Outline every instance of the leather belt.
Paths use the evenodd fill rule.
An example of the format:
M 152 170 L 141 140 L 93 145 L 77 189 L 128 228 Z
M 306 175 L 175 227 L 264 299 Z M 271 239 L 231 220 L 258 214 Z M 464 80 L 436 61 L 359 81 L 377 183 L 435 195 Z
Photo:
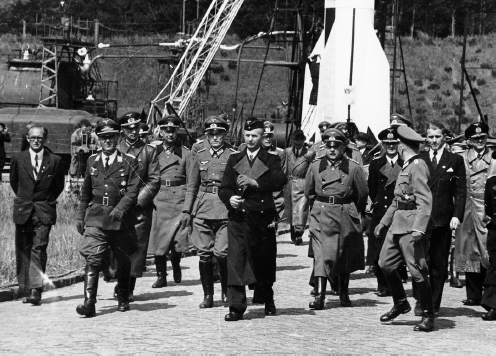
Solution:
M 219 187 L 217 186 L 200 186 L 200 189 L 198 189 L 202 192 L 206 192 L 216 194 L 218 194 Z
M 92 200 L 93 203 L 102 205 L 107 206 L 115 206 L 119 203 L 120 199 L 121 198 L 118 199 L 110 197 L 104 196 L 105 197 L 98 196 L 94 196 Z
M 186 184 L 186 180 L 185 179 L 177 180 L 161 179 L 161 182 L 162 186 L 169 187 L 185 185 Z
M 397 201 L 397 209 L 400 210 L 416 210 L 416 203 L 414 202 L 407 202 Z
M 335 204 L 339 205 L 352 203 L 353 201 L 349 198 L 344 198 L 337 196 L 321 196 L 317 195 L 316 199 L 317 201 L 331 204 Z

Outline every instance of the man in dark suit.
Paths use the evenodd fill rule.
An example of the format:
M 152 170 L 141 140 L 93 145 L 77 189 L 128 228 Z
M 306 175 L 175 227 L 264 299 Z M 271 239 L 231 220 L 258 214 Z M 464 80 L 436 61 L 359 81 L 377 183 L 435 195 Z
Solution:
M 10 184 L 16 196 L 14 200 L 13 219 L 16 229 L 15 241 L 16 245 L 17 276 L 20 290 L 24 292 L 30 292 L 30 296 L 24 299 L 23 302 L 38 305 L 41 301 L 41 294 L 43 290 L 43 275 L 46 271 L 47 255 L 47 249 L 51 227 L 56 223 L 56 200 L 63 190 L 64 186 L 64 175 L 62 161 L 60 157 L 51 153 L 44 147 L 47 137 L 47 131 L 43 126 L 34 125 L 28 130 L 27 139 L 30 145 L 28 150 L 15 154 L 12 159 L 10 171 Z
M 447 269 L 452 235 L 451 230 L 457 229 L 463 219 L 466 196 L 466 173 L 463 158 L 459 155 L 450 152 L 445 143 L 447 130 L 442 123 L 433 121 L 429 125 L 427 129 L 427 143 L 430 147 L 428 151 L 421 152 L 420 157 L 426 162 L 430 172 L 431 179 L 429 184 L 433 200 L 430 225 L 430 239 L 428 256 L 429 276 L 433 297 L 434 309 L 435 313 L 439 313 L 444 285 L 447 277 Z M 418 300 L 415 307 L 415 315 L 421 316 L 422 311 Z M 414 292 L 417 286 L 413 281 Z
M 280 158 L 261 149 L 262 137 L 264 130 L 264 125 L 262 121 L 255 118 L 251 118 L 246 121 L 244 129 L 244 137 L 247 148 L 238 153 L 234 153 L 229 157 L 219 190 L 219 197 L 228 209 L 228 252 L 227 256 L 228 274 L 228 295 L 229 313 L 225 317 L 225 321 L 237 321 L 242 319 L 247 307 L 245 285 L 255 286 L 258 301 L 265 304 L 265 315 L 274 315 L 277 311 L 274 303 L 272 286 L 275 281 L 277 247 L 276 243 L 275 224 L 277 213 L 273 198 L 273 192 L 281 190 L 288 180 L 282 170 Z
M 4 123 L 0 123 L 0 181 L 2 181 L 2 171 L 5 165 L 6 156 L 4 144 L 6 142 L 11 142 L 11 138 L 7 128 L 6 127 Z

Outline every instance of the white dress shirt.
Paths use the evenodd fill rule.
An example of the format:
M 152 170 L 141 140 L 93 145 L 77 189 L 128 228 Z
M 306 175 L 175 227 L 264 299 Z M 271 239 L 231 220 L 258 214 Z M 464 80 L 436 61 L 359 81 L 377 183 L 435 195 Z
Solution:
M 114 153 L 109 156 L 108 156 L 102 152 L 102 159 L 104 167 L 106 166 L 106 162 L 107 156 L 109 159 L 108 163 L 109 167 L 110 167 L 114 161 L 117 156 L 117 150 L 115 150 Z
M 437 158 L 437 163 L 439 163 L 441 157 L 444 151 L 444 149 L 445 145 L 443 143 L 443 146 L 438 149 L 437 151 L 436 160 Z M 429 149 L 429 155 L 431 162 L 433 158 L 434 157 L 433 153 L 434 151 L 433 149 Z
M 387 161 L 393 168 L 394 166 L 395 165 L 397 161 L 399 156 L 398 155 L 397 153 L 393 158 L 390 158 L 386 156 Z
M 255 151 L 251 152 L 251 151 L 247 149 L 247 154 L 249 159 L 252 160 L 255 158 L 260 150 L 260 148 Z
M 36 179 L 37 177 L 37 175 L 40 170 L 43 158 L 44 151 L 43 147 L 39 152 L 34 152 L 30 147 L 29 150 L 31 162 L 33 169 L 33 174 Z M 37 157 L 38 164 L 36 165 L 36 158 L 34 157 Z M 37 172 L 35 171 L 35 167 L 37 166 Z

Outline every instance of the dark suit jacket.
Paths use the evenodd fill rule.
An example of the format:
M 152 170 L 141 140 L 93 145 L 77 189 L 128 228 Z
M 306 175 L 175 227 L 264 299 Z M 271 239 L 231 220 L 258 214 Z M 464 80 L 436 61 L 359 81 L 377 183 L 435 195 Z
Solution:
M 441 156 L 436 170 L 433 169 L 432 163 L 429 155 L 429 151 L 422 151 L 419 156 L 426 162 L 430 172 L 431 179 L 429 185 L 432 193 L 433 203 L 430 226 L 432 228 L 446 225 L 450 223 L 452 217 L 457 217 L 460 221 L 463 221 L 466 198 L 466 176 L 465 167 L 463 159 L 460 155 L 452 153 L 445 147 Z
M 13 219 L 15 224 L 25 224 L 34 209 L 41 222 L 46 225 L 53 225 L 56 221 L 56 201 L 58 197 L 64 189 L 64 175 L 62 159 L 58 156 L 45 149 L 39 172 L 36 181 L 34 177 L 29 150 L 20 152 L 13 155 L 10 168 L 10 185 L 15 193 Z
M 6 154 L 4 144 L 6 142 L 11 142 L 11 138 L 9 133 L 4 131 L 2 132 L 0 132 L 0 159 L 4 159 L 6 156 Z
M 235 195 L 240 195 L 245 199 L 242 208 L 248 211 L 252 211 L 257 212 L 265 210 L 273 210 L 275 213 L 275 207 L 272 193 L 281 190 L 287 182 L 286 176 L 282 170 L 281 161 L 278 155 L 270 154 L 261 148 L 255 159 L 252 167 L 249 166 L 246 149 L 238 153 L 234 153 L 229 157 L 219 190 L 219 197 L 226 206 L 228 210 L 233 210 L 229 202 L 231 197 Z M 244 174 L 257 181 L 259 188 L 248 187 L 245 191 L 237 185 L 237 178 L 240 174 Z M 250 175 L 247 171 L 251 171 Z

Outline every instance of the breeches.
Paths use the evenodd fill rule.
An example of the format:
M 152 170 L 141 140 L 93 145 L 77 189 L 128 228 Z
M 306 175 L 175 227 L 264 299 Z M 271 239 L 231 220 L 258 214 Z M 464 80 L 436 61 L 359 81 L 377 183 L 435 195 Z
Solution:
M 210 220 L 194 218 L 193 221 L 193 231 L 191 236 L 192 242 L 198 250 L 197 253 L 199 256 L 201 261 L 206 261 L 211 260 L 214 255 L 219 258 L 223 258 L 227 257 L 228 246 L 227 225 L 227 219 Z

